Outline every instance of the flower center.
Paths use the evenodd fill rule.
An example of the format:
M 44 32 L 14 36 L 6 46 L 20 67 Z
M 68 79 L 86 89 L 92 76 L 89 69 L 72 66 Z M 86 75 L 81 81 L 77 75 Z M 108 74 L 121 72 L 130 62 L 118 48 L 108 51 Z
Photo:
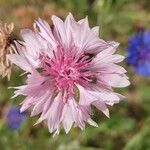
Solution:
M 81 85 L 85 83 L 86 82 L 93 81 L 93 77 L 92 72 L 87 69 L 88 65 L 89 67 L 90 62 L 93 57 L 93 55 L 85 54 L 83 53 L 79 55 L 77 55 L 71 51 L 69 53 L 68 51 L 66 52 L 62 49 L 57 49 L 60 50 L 55 53 L 53 58 L 51 58 L 47 56 L 42 56 L 42 69 L 44 73 L 50 77 L 50 79 L 56 88 L 55 90 L 59 92 L 59 91 L 66 92 L 69 97 L 70 94 L 74 94 L 74 92 L 75 84 L 79 84 Z M 68 94 L 69 92 L 69 96 Z
M 141 60 L 145 61 L 144 62 L 148 60 L 149 62 L 150 57 L 150 53 L 149 49 L 145 48 L 141 48 L 139 52 L 140 61 Z

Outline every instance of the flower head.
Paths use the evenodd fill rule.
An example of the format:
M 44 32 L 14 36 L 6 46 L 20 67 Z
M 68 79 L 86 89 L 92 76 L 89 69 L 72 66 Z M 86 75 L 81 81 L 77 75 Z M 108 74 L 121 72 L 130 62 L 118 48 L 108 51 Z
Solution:
M 20 127 L 24 121 L 26 117 L 26 113 L 24 112 L 21 113 L 18 107 L 14 107 L 10 108 L 10 109 L 7 115 L 7 122 L 9 127 L 13 130 L 17 130 L 19 127 L 20 129 Z
M 10 25 L 4 24 L 3 26 L 0 22 L 0 75 L 2 75 L 2 77 L 8 76 L 7 77 L 9 81 L 10 78 L 12 65 L 10 61 L 7 59 L 6 55 L 8 54 L 17 53 L 15 45 L 12 38 L 12 34 L 14 27 L 13 23 L 9 24 Z
M 9 55 L 9 59 L 25 71 L 28 72 L 26 85 L 16 87 L 15 96 L 21 95 L 25 95 L 26 97 L 22 104 L 21 111 L 24 111 L 30 107 L 33 107 L 31 114 L 32 116 L 42 114 L 38 120 L 37 123 L 47 120 L 49 131 L 58 134 L 60 130 L 60 127 L 64 127 L 67 134 L 72 126 L 74 124 L 82 129 L 84 129 L 86 122 L 94 126 L 98 126 L 91 118 L 92 113 L 91 106 L 95 106 L 107 116 L 109 116 L 107 105 L 112 105 L 119 102 L 123 96 L 113 91 L 112 87 L 124 87 L 129 85 L 129 83 L 125 69 L 116 64 L 124 59 L 124 57 L 120 55 L 113 55 L 119 43 L 113 42 L 106 42 L 98 37 L 99 28 L 95 27 L 91 29 L 88 24 L 88 19 L 86 18 L 76 22 L 71 14 L 69 14 L 64 22 L 59 18 L 52 15 L 52 19 L 54 26 L 52 30 L 46 21 L 40 19 L 34 24 L 35 30 L 33 31 L 28 29 L 22 30 L 21 34 L 24 41 L 16 44 L 18 48 L 19 54 L 15 54 Z
M 142 30 L 141 29 L 138 33 L 129 39 L 129 45 L 127 49 L 128 53 L 127 62 L 134 67 L 136 73 L 140 75 L 146 76 L 150 76 L 150 31 Z

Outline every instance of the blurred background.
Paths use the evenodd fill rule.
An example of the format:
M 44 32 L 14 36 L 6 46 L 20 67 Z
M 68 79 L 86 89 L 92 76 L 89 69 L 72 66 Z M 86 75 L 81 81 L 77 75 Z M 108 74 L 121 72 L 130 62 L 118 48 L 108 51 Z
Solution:
M 37 118 L 35 117 L 30 117 L 29 111 L 23 114 L 19 114 L 18 110 L 19 104 L 23 99 L 23 97 L 19 97 L 12 99 L 9 98 L 13 96 L 13 90 L 7 88 L 11 86 L 18 86 L 24 83 L 25 77 L 20 75 L 22 72 L 15 66 L 13 70 L 10 82 L 7 81 L 7 78 L 0 78 L 0 150 L 80 150 L 150 150 L 150 78 L 139 75 L 134 72 L 133 67 L 129 65 L 124 61 L 123 65 L 128 71 L 128 76 L 130 77 L 131 85 L 130 87 L 122 89 L 115 89 L 127 97 L 128 98 L 113 107 L 109 107 L 110 111 L 110 119 L 106 118 L 103 114 L 99 112 L 95 109 L 94 119 L 98 122 L 99 127 L 97 128 L 87 125 L 84 131 L 82 131 L 77 128 L 72 128 L 70 132 L 66 135 L 62 130 L 60 135 L 53 138 L 48 131 L 47 127 L 44 125 L 33 126 Z M 33 21 L 39 17 L 40 17 L 46 20 L 51 24 L 50 16 L 54 14 L 64 19 L 67 16 L 68 12 L 72 12 L 76 19 L 80 19 L 88 15 L 89 21 L 91 27 L 96 25 L 100 26 L 100 37 L 107 41 L 112 40 L 121 43 L 117 52 L 127 56 L 128 39 L 142 29 L 150 29 L 150 0 L 71 0 L 0 0 L 0 19 L 2 23 L 9 23 L 14 22 L 15 26 L 14 33 L 19 38 L 19 32 L 21 28 L 33 28 Z M 13 123 L 17 123 L 14 126 Z

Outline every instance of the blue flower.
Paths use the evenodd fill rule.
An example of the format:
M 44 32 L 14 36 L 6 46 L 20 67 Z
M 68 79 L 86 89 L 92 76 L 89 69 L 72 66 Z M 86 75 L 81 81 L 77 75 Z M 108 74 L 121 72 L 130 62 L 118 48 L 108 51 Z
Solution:
M 128 52 L 127 63 L 133 66 L 136 73 L 140 75 L 146 76 L 150 76 L 150 31 L 144 30 L 139 31 L 136 35 L 135 35 L 129 39 L 128 47 L 127 50 Z
M 7 122 L 9 127 L 13 130 L 18 130 L 16 129 L 20 128 L 21 124 L 23 123 L 26 118 L 26 113 L 24 112 L 25 113 L 21 113 L 18 107 L 14 107 L 10 108 L 10 109 L 7 115 Z

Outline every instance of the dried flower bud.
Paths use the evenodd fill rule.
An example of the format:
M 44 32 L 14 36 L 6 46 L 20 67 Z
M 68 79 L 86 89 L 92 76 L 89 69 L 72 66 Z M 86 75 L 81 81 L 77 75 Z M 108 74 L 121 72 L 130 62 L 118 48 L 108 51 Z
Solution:
M 10 79 L 12 64 L 7 58 L 7 54 L 17 53 L 17 51 L 13 40 L 12 33 L 14 28 L 14 24 L 13 23 L 9 24 L 7 24 L 5 23 L 4 25 L 0 23 L 0 76 L 1 74 L 3 78 L 4 77 L 7 76 L 8 80 Z

